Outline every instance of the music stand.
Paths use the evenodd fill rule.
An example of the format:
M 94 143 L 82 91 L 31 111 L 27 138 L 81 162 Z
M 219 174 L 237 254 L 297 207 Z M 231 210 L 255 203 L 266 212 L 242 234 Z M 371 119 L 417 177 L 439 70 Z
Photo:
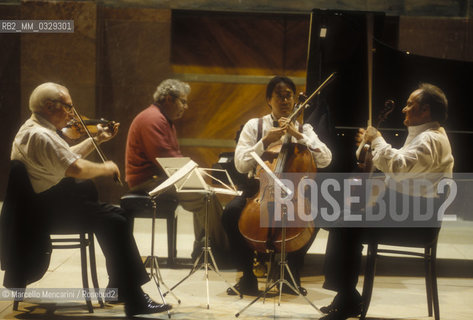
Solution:
M 159 186 L 151 191 L 148 193 L 152 204 L 153 212 L 152 220 L 151 243 L 151 255 L 147 259 L 150 263 L 150 278 L 153 279 L 157 287 L 158 293 L 159 293 L 164 304 L 166 303 L 165 296 L 161 290 L 161 284 L 165 287 L 167 291 L 166 293 L 170 292 L 177 301 L 179 305 L 182 301 L 174 294 L 164 282 L 162 276 L 160 272 L 158 261 L 158 257 L 154 254 L 155 236 L 155 226 L 157 211 L 156 198 L 163 192 L 167 189 L 166 184 L 168 179 L 160 185 L 161 189 Z M 168 317 L 171 318 L 171 315 L 168 309 Z
M 300 292 L 286 259 L 286 222 L 287 212 L 285 207 L 282 211 L 281 240 L 280 264 L 280 270 L 279 279 L 269 286 L 268 287 L 269 275 L 269 270 L 265 291 L 262 293 L 237 313 L 234 315 L 237 317 L 257 301 L 263 297 L 263 303 L 264 303 L 266 295 L 271 289 L 278 285 L 279 285 L 279 289 L 278 306 L 280 306 L 283 286 L 285 284 L 294 292 L 301 296 L 314 308 L 321 313 L 318 307 L 314 304 L 305 296 Z M 252 156 L 265 171 L 283 191 L 288 195 L 292 194 L 293 192 L 285 186 L 282 182 L 255 152 L 250 152 Z M 285 279 L 285 271 L 287 271 L 291 279 L 292 283 Z
M 151 254 L 147 261 L 150 261 L 150 277 L 154 280 L 157 287 L 159 293 L 164 304 L 166 304 L 165 297 L 161 291 L 160 284 L 161 284 L 168 290 L 177 301 L 179 305 L 182 301 L 174 294 L 164 282 L 159 268 L 158 261 L 158 257 L 154 255 L 155 233 L 155 227 L 156 213 L 157 207 L 155 198 L 157 195 L 153 196 L 155 197 L 151 197 L 152 206 L 153 210 L 152 225 Z M 171 315 L 168 309 L 168 317 L 171 318 Z
M 233 183 L 226 170 L 216 169 L 207 169 L 199 168 L 194 161 L 190 160 L 185 165 L 175 172 L 165 181 L 155 189 L 149 193 L 152 196 L 160 193 L 167 188 L 174 187 L 177 193 L 194 193 L 203 194 L 205 201 L 205 218 L 204 229 L 205 233 L 204 242 L 201 253 L 195 261 L 192 268 L 187 276 L 186 276 L 162 295 L 165 296 L 182 283 L 197 271 L 204 267 L 205 270 L 206 287 L 207 301 L 207 310 L 210 306 L 209 293 L 208 269 L 212 269 L 235 293 L 241 297 L 241 294 L 230 284 L 221 275 L 209 244 L 209 235 L 208 206 L 211 199 L 217 193 L 233 195 L 240 195 L 242 191 L 237 191 Z M 211 171 L 225 172 L 230 182 L 231 186 L 227 185 L 210 174 Z M 212 187 L 205 182 L 203 175 L 205 175 L 216 181 L 220 182 L 225 188 Z M 192 178 L 194 180 L 191 188 L 186 188 L 186 183 Z M 200 185 L 197 189 L 196 178 L 200 181 Z M 165 167 L 165 172 L 169 174 L 169 170 Z M 199 265 L 202 258 L 204 260 Z

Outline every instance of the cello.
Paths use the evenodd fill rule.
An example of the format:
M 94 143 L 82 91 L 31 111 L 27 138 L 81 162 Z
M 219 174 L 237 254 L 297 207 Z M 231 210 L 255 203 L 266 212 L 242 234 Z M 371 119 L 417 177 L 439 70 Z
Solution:
M 315 231 L 315 227 L 313 221 L 304 222 L 298 219 L 299 215 L 295 211 L 293 225 L 288 228 L 274 226 L 274 183 L 268 175 L 262 173 L 262 167 L 258 166 L 256 174 L 260 181 L 259 191 L 251 198 L 247 199 L 247 203 L 240 216 L 238 224 L 239 231 L 250 247 L 258 252 L 266 252 L 270 250 L 281 251 L 281 247 L 285 247 L 285 252 L 293 252 L 302 248 L 312 237 Z M 304 145 L 292 142 L 292 136 L 287 132 L 282 143 L 269 148 L 262 154 L 262 159 L 272 172 L 279 178 L 284 173 L 297 173 L 298 181 L 294 181 L 294 185 L 298 185 L 299 181 L 310 174 L 314 174 L 317 170 L 316 164 L 309 149 Z M 336 73 L 332 73 L 303 103 L 299 104 L 288 118 L 290 122 L 294 122 L 302 110 L 308 106 L 308 102 L 332 79 Z M 297 195 L 290 200 L 294 203 L 294 208 L 297 208 Z M 304 208 L 310 207 L 308 199 L 304 199 Z M 262 224 L 269 227 L 261 227 Z

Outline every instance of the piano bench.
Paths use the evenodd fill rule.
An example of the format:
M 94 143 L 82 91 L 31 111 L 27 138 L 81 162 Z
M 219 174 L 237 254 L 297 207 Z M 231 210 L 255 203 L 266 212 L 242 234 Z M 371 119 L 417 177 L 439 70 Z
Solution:
M 160 199 L 156 200 L 156 219 L 166 219 L 167 231 L 167 241 L 168 247 L 167 266 L 174 266 L 177 254 L 176 244 L 177 234 L 177 221 L 176 208 L 178 204 L 176 199 L 165 198 L 167 199 Z M 126 194 L 120 198 L 120 206 L 127 211 L 131 218 L 131 228 L 133 232 L 134 218 L 153 218 L 153 205 L 150 196 L 139 194 Z

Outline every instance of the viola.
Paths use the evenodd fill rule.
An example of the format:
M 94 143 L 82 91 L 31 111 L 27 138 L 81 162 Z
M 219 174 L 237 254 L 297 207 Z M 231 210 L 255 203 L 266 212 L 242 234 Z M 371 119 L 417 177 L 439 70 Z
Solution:
M 364 145 L 362 141 L 359 147 L 360 149 L 357 164 L 360 169 L 364 172 L 370 173 L 374 171 L 372 160 L 373 157 L 371 151 L 371 143 L 364 143 Z M 387 100 L 382 111 L 378 116 L 375 126 L 376 129 L 378 129 L 382 122 L 386 120 L 389 114 L 394 110 L 395 104 L 393 100 Z

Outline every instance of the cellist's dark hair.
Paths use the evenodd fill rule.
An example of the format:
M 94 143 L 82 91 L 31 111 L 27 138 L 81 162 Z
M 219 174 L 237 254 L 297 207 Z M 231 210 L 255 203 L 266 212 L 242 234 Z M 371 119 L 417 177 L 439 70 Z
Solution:
M 283 76 L 274 76 L 270 81 L 267 86 L 266 91 L 266 99 L 269 100 L 271 99 L 273 91 L 276 85 L 281 82 L 285 83 L 293 92 L 295 95 L 296 91 L 296 87 L 294 83 L 290 78 Z

